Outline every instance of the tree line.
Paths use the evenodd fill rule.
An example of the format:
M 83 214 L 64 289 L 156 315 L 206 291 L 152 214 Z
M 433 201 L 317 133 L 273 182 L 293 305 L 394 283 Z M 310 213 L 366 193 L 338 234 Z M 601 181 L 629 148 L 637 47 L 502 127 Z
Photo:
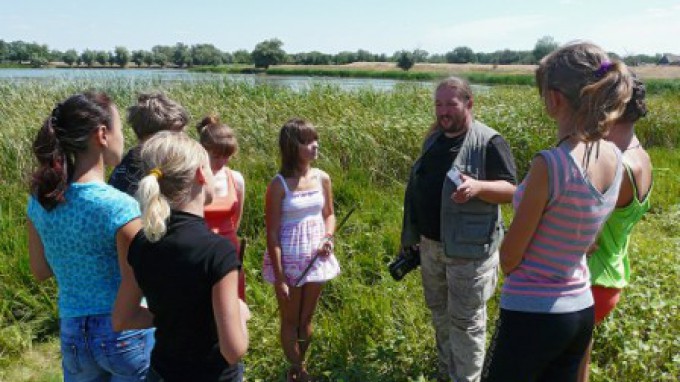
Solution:
M 30 64 L 35 67 L 45 66 L 52 62 L 62 62 L 69 66 L 128 66 L 188 67 L 197 66 L 231 64 L 253 65 L 258 68 L 266 68 L 272 65 L 283 64 L 326 65 L 339 65 L 357 62 L 395 62 L 401 69 L 408 70 L 417 62 L 432 63 L 473 63 L 498 65 L 515 64 L 535 64 L 544 56 L 560 45 L 550 36 L 544 36 L 538 40 L 532 50 L 517 50 L 505 49 L 487 53 L 474 51 L 468 46 L 458 46 L 445 53 L 430 53 L 421 49 L 396 51 L 391 56 L 384 53 L 377 54 L 361 49 L 354 51 L 343 51 L 333 54 L 316 51 L 297 53 L 287 53 L 283 48 L 283 42 L 276 38 L 263 41 L 257 44 L 252 51 L 243 49 L 232 52 L 225 52 L 210 44 L 201 44 L 189 45 L 179 42 L 174 45 L 157 45 L 148 50 L 131 50 L 119 45 L 112 51 L 86 49 L 80 52 L 73 49 L 62 51 L 50 49 L 46 44 L 30 43 L 22 41 L 6 42 L 0 38 L 0 63 Z M 639 54 L 622 57 L 628 65 L 657 64 L 662 54 L 651 55 Z M 622 58 L 614 53 L 609 53 L 618 58 Z

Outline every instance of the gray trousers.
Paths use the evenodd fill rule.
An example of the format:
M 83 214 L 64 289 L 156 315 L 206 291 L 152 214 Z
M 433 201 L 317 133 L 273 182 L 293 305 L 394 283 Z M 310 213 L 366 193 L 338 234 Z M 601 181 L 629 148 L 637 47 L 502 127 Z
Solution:
M 420 245 L 421 255 L 421 271 L 425 300 L 431 312 L 436 338 L 440 377 L 450 379 L 456 382 L 479 382 L 483 365 L 486 334 L 486 303 L 494 292 L 498 278 L 498 252 L 488 258 L 480 260 L 474 260 L 446 257 L 441 243 L 422 237 Z

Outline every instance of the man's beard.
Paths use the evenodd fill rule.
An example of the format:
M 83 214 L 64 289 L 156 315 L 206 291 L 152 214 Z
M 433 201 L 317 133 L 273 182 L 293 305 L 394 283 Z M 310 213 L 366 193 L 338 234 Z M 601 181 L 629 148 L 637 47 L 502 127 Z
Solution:
M 460 115 L 445 115 L 437 117 L 437 122 L 439 126 L 444 133 L 457 133 L 465 130 L 466 126 L 466 121 L 464 116 Z M 445 123 L 449 121 L 449 123 Z

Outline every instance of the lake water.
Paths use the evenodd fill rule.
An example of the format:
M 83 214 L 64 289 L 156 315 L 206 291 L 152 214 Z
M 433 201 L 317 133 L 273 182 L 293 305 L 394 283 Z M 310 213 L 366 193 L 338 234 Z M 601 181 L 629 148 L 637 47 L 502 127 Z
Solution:
M 399 84 L 411 84 L 428 88 L 434 88 L 434 83 L 425 81 L 409 81 L 386 79 L 355 78 L 319 77 L 295 76 L 278 76 L 255 74 L 229 74 L 195 73 L 184 70 L 170 69 L 53 69 L 0 69 L 0 81 L 51 80 L 57 79 L 66 80 L 86 79 L 90 80 L 105 79 L 109 80 L 119 78 L 129 80 L 172 82 L 182 81 L 189 82 L 211 81 L 217 79 L 225 79 L 253 84 L 269 84 L 288 87 L 294 90 L 299 90 L 307 88 L 315 84 L 325 84 L 338 87 L 344 90 L 354 90 L 364 88 L 372 88 L 376 90 L 389 91 Z

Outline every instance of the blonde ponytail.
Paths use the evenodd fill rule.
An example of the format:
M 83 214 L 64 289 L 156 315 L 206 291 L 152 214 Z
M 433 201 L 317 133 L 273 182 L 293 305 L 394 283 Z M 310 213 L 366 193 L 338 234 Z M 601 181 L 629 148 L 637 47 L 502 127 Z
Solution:
M 165 197 L 161 192 L 158 178 L 151 174 L 142 178 L 139 184 L 136 197 L 141 207 L 143 231 L 148 240 L 152 242 L 157 242 L 166 234 L 166 221 L 170 215 L 170 205 Z
M 162 131 L 155 134 L 143 144 L 140 154 L 142 171 L 147 174 L 141 179 L 136 196 L 141 208 L 143 231 L 148 240 L 152 242 L 160 241 L 167 231 L 166 221 L 170 216 L 172 209 L 180 209 L 190 201 L 192 197 L 191 193 L 196 171 L 203 163 L 207 163 L 208 159 L 207 153 L 200 144 L 182 132 Z

